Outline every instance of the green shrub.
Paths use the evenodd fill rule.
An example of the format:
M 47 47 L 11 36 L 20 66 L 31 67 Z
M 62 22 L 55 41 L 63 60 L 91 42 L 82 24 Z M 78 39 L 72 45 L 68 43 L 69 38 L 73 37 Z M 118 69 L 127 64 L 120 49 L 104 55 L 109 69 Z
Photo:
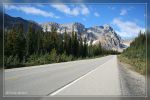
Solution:
M 59 62 L 59 56 L 58 58 L 57 53 L 55 47 L 53 50 L 52 48 L 52 52 L 51 50 L 49 57 L 48 55 L 48 60 L 50 60 L 50 62 Z
M 59 56 L 59 61 L 61 62 L 72 61 L 73 60 L 73 56 L 71 55 L 68 56 L 65 52 Z
M 66 62 L 67 61 L 67 57 L 65 52 L 58 57 L 60 57 L 59 61 L 62 62 Z
M 5 68 L 9 68 L 21 65 L 20 61 L 19 60 L 17 55 L 15 56 L 8 56 L 10 57 L 5 56 L 4 59 Z

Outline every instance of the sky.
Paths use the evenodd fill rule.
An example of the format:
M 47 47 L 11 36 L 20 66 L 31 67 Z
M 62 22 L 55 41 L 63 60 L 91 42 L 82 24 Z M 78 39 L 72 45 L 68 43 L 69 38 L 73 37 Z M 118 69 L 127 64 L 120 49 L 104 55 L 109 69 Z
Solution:
M 143 4 L 5 4 L 5 13 L 11 16 L 16 17 L 21 17 L 28 20 L 32 20 L 40 24 L 46 22 L 56 22 L 61 24 L 66 23 L 79 22 L 83 24 L 86 28 L 94 26 L 99 26 L 107 24 L 111 26 L 122 38 L 127 39 L 133 38 L 138 36 L 139 31 L 145 31 L 146 14 L 145 7 L 147 7 Z

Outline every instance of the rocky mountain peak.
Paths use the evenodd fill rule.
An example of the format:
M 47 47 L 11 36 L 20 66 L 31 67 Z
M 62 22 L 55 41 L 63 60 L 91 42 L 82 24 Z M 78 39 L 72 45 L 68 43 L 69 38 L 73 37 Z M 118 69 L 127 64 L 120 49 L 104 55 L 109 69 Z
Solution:
M 122 41 L 120 36 L 116 33 L 110 25 L 106 24 L 102 26 L 93 26 L 88 28 L 84 28 L 86 27 L 81 23 L 77 22 L 71 23 L 60 24 L 52 22 L 48 22 L 50 23 L 46 23 L 42 24 L 42 27 L 44 30 L 46 25 L 47 29 L 50 29 L 47 31 L 50 31 L 51 26 L 54 25 L 57 27 L 59 33 L 63 34 L 65 32 L 65 28 L 68 34 L 70 34 L 73 30 L 74 28 L 74 31 L 78 33 L 78 36 L 81 36 L 83 39 L 85 36 L 90 44 L 90 41 L 93 41 L 93 43 L 91 44 L 95 45 L 99 43 L 100 41 L 102 46 L 103 47 L 107 49 L 119 50 L 121 49 L 121 45 Z
M 113 29 L 110 25 L 106 24 L 102 26 L 105 28 L 103 29 L 108 30 L 113 30 Z
M 51 31 L 51 27 L 53 26 L 57 28 L 59 28 L 60 24 L 59 24 L 55 22 L 47 22 L 42 24 L 41 23 L 41 28 L 42 26 L 44 33 L 47 29 L 47 31 Z

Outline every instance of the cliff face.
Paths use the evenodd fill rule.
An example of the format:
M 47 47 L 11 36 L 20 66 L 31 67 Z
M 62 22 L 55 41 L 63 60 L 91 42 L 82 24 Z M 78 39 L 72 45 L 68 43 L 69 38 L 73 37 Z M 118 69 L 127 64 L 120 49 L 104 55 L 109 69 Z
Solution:
M 66 31 L 64 30 L 66 30 L 68 34 L 71 34 L 72 30 L 73 30 L 78 33 L 78 36 L 85 37 L 87 38 L 88 42 L 89 44 L 91 40 L 92 42 L 92 44 L 95 45 L 99 43 L 100 42 L 103 48 L 111 50 L 115 50 L 122 51 L 122 50 L 124 47 L 122 43 L 122 40 L 120 36 L 115 32 L 111 26 L 107 25 L 99 26 L 95 26 L 87 28 L 85 28 L 85 26 L 83 24 L 76 22 L 75 23 L 61 24 L 53 22 L 47 22 L 49 23 L 45 23 L 41 24 L 41 26 L 43 29 L 43 31 L 46 31 L 47 28 L 47 31 L 51 31 L 51 26 L 53 26 L 57 27 L 57 31 L 62 34 Z

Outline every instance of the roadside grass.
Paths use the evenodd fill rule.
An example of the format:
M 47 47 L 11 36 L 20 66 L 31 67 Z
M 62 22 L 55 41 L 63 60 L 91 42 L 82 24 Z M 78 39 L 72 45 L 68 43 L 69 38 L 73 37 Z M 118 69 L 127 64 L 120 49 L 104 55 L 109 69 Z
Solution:
M 121 54 L 119 56 L 118 54 L 119 61 L 125 63 L 130 64 L 132 67 L 130 69 L 135 71 L 143 75 L 147 74 L 146 73 L 146 59 L 136 58 L 129 58 Z

